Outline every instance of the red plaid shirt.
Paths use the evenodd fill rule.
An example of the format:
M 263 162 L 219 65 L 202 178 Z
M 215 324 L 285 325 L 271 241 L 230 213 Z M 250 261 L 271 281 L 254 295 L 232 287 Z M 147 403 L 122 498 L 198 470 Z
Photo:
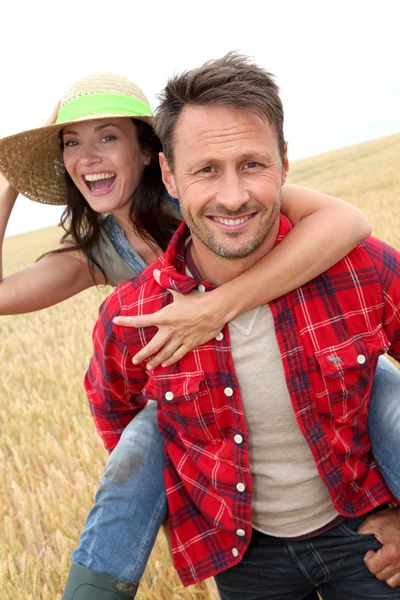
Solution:
M 165 447 L 165 479 L 168 501 L 173 555 L 176 567 L 185 586 L 209 577 L 240 562 L 250 542 L 252 482 L 249 467 L 248 437 L 239 388 L 230 350 L 228 326 L 223 329 L 223 339 L 214 339 L 189 353 L 175 366 L 147 371 L 144 364 L 135 367 L 130 359 L 155 335 L 156 329 L 127 329 L 112 324 L 115 315 L 149 314 L 172 302 L 172 295 L 154 281 L 152 274 L 154 268 L 160 269 L 162 284 L 185 294 L 197 287 L 198 282 L 186 275 L 184 252 L 188 229 L 182 223 L 164 255 L 135 279 L 122 284 L 103 303 L 93 337 L 95 351 L 85 381 L 91 408 L 98 430 L 108 450 L 114 449 L 125 427 L 150 399 L 159 401 L 159 425 Z M 394 501 L 379 472 L 371 454 L 366 421 L 371 386 L 378 356 L 388 350 L 396 359 L 400 359 L 400 254 L 380 241 L 370 238 L 335 266 L 308 284 L 270 303 L 288 389 L 299 427 L 310 447 L 320 474 L 330 493 L 333 504 L 340 514 L 348 516 L 361 515 L 382 504 Z M 290 230 L 290 223 L 282 216 L 278 241 Z M 245 536 L 237 536 L 237 529 L 245 530 Z

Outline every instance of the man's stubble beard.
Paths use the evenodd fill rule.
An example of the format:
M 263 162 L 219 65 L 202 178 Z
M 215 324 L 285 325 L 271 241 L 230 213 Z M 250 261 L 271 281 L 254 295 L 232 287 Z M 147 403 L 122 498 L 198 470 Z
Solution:
M 231 251 L 222 244 L 217 241 L 215 235 L 205 227 L 198 226 L 196 222 L 186 210 L 182 206 L 180 201 L 180 207 L 182 215 L 192 234 L 196 236 L 202 243 L 216 255 L 221 258 L 229 260 L 234 260 L 247 258 L 252 254 L 263 244 L 270 234 L 279 216 L 281 203 L 281 193 L 280 193 L 265 227 L 256 232 L 252 239 L 236 250 Z M 225 218 L 236 218 L 240 216 L 239 212 L 227 214 Z M 241 233 L 232 232 L 227 234 L 232 239 L 239 237 Z

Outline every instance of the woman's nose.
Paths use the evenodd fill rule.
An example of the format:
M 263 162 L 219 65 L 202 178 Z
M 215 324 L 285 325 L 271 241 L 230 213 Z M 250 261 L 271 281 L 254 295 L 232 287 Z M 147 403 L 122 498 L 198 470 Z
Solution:
M 79 157 L 81 164 L 87 166 L 98 163 L 101 159 L 100 155 L 96 149 L 95 144 L 86 144 L 81 146 L 80 151 L 80 155 Z

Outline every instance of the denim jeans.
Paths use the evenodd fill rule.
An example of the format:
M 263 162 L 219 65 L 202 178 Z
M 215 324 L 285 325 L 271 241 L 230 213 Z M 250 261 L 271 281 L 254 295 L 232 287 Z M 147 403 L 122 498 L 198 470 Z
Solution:
M 400 500 L 400 372 L 387 360 L 381 357 L 375 374 L 369 410 L 368 427 L 374 455 L 387 484 L 396 498 Z
M 73 561 L 92 570 L 134 583 L 138 583 L 143 573 L 159 529 L 167 513 L 167 507 L 163 474 L 163 450 L 161 437 L 157 429 L 156 402 L 149 405 L 129 424 L 109 459 L 92 509 L 89 514 L 78 548 L 72 555 Z M 376 374 L 371 403 L 369 426 L 380 468 L 392 491 L 400 500 L 400 404 L 399 400 L 400 374 L 386 359 L 380 359 Z
M 121 580 L 135 583 L 139 582 L 145 568 L 159 530 L 167 515 L 167 506 L 163 472 L 163 443 L 157 427 L 157 405 L 153 401 L 143 409 L 125 429 L 118 444 L 110 456 L 107 464 L 95 499 L 95 503 L 88 516 L 78 548 L 72 554 L 72 561 L 97 572 L 113 576 Z
M 298 541 L 282 540 L 266 535 L 254 530 L 251 542 L 240 563 L 216 576 L 215 580 L 222 600 L 298 600 L 314 598 L 317 589 L 324 600 L 364 600 L 382 598 L 391 598 L 400 600 L 400 588 L 392 589 L 383 581 L 378 580 L 368 569 L 364 562 L 364 556 L 369 549 L 376 550 L 381 546 L 374 535 L 363 535 L 355 533 L 365 517 L 350 518 L 326 532 L 307 540 Z

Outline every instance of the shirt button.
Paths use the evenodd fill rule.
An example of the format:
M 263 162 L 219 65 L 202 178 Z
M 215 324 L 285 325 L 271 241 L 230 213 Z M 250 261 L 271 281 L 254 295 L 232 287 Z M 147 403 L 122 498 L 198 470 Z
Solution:
M 241 483 L 239 483 L 236 485 L 236 489 L 240 492 L 244 492 L 246 488 L 245 484 Z
M 366 357 L 363 355 L 361 354 L 357 356 L 357 360 L 358 364 L 362 365 L 365 364 L 366 360 Z
M 233 548 L 232 550 L 232 554 L 235 558 L 239 556 L 239 552 L 237 548 Z
M 171 391 L 167 391 L 165 395 L 165 399 L 169 401 L 173 399 L 174 397 L 173 393 Z
M 236 444 L 241 444 L 243 442 L 243 438 L 242 435 L 238 434 L 237 433 L 234 437 L 234 440 Z
M 215 337 L 216 340 L 219 341 L 220 341 L 224 338 L 224 334 L 221 332 L 219 332 Z
M 233 391 L 232 388 L 228 387 L 227 386 L 224 390 L 224 394 L 229 397 L 233 395 Z
M 237 535 L 241 537 L 245 536 L 245 531 L 242 529 L 238 529 L 236 532 Z
M 198 290 L 200 293 L 204 293 L 206 291 L 206 287 L 202 284 L 199 284 L 198 286 Z

